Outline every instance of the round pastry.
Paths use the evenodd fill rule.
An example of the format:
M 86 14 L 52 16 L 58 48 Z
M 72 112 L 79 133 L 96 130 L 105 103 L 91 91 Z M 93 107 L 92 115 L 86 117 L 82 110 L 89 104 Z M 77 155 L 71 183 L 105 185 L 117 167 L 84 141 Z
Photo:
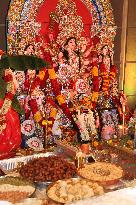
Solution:
M 101 182 L 105 182 L 114 181 L 121 178 L 123 175 L 123 171 L 121 167 L 117 167 L 116 165 L 110 163 L 102 162 L 94 162 L 96 163 L 86 164 L 85 165 L 83 168 L 79 169 L 78 174 L 83 177 L 90 180 Z

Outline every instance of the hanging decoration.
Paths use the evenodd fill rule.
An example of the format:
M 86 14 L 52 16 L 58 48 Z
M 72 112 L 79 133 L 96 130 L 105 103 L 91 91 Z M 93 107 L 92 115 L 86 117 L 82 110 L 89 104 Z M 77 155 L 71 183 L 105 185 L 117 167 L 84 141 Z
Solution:
M 93 89 L 91 101 L 93 102 L 91 102 L 92 104 L 92 108 L 95 109 L 98 99 L 99 95 L 99 83 L 98 68 L 98 62 L 93 62 L 92 65 L 92 72 L 91 70 L 92 75 L 92 79 Z
M 111 87 L 113 86 L 111 86 L 113 82 L 113 81 L 116 77 L 117 71 L 117 67 L 114 65 L 113 64 L 110 68 L 110 72 L 108 75 L 108 72 L 106 70 L 105 64 L 101 63 L 100 66 L 100 75 L 102 78 L 102 88 L 101 88 L 103 93 L 105 97 L 108 97 L 109 96 L 111 92 Z M 116 96 L 116 93 L 113 93 L 113 97 Z

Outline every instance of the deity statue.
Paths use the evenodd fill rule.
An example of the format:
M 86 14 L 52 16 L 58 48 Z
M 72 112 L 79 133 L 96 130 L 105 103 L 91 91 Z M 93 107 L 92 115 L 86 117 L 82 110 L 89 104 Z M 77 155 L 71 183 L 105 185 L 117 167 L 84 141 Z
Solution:
M 105 64 L 106 71 L 109 76 L 110 70 L 110 68 L 113 62 L 113 55 L 112 50 L 111 52 L 108 45 L 104 45 L 101 49 L 100 55 L 99 58 L 99 62 Z
M 60 52 L 58 56 L 59 64 L 58 77 L 62 83 L 63 86 L 69 88 L 77 78 L 80 72 L 80 63 L 81 65 L 79 51 L 77 49 L 77 45 L 76 38 L 72 37 L 69 37 L 64 45 L 64 49 Z
M 113 105 L 116 100 L 117 96 L 118 98 L 117 80 L 117 72 L 118 72 L 117 68 L 113 63 L 113 54 L 110 50 L 108 46 L 109 45 L 104 45 L 101 50 L 101 52 L 99 56 L 100 68 L 100 88 L 101 96 L 103 99 L 102 101 L 104 102 L 103 106 L 108 107 L 112 107 L 116 105 Z

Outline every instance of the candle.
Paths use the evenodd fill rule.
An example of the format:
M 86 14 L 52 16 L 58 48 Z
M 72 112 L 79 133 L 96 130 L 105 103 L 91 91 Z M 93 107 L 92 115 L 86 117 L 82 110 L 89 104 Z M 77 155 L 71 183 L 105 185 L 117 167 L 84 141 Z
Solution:
M 123 135 L 124 126 L 122 125 L 118 125 L 118 136 L 121 138 Z

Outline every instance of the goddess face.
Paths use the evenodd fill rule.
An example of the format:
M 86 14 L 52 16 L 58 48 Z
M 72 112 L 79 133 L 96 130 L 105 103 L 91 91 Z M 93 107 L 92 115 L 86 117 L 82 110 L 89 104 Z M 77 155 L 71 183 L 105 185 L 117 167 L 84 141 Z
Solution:
M 27 74 L 30 80 L 34 79 L 36 75 L 36 70 L 32 70 L 28 69 Z
M 103 55 L 105 55 L 109 54 L 109 49 L 107 45 L 105 45 L 102 50 Z
M 76 46 L 76 42 L 74 38 L 69 40 L 67 45 L 69 49 L 74 50 L 75 50 Z
M 25 75 L 23 71 L 17 71 L 13 72 L 15 73 L 16 80 L 19 82 L 20 82 L 24 81 Z
M 25 53 L 24 51 L 25 55 L 34 55 L 34 49 L 33 45 L 29 45 L 25 51 Z

